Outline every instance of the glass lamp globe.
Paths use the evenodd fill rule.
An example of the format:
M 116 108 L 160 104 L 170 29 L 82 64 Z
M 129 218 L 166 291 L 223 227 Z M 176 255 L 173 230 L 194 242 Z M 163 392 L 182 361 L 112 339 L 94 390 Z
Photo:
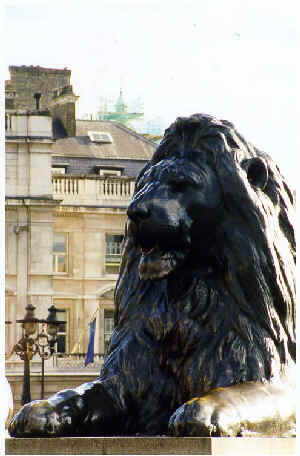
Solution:
M 35 321 L 27 321 L 23 323 L 23 327 L 25 330 L 26 337 L 27 336 L 29 336 L 35 333 L 37 328 L 37 322 Z
M 48 335 L 53 337 L 56 336 L 58 329 L 58 325 L 54 323 L 47 323 L 47 330 L 46 328 Z

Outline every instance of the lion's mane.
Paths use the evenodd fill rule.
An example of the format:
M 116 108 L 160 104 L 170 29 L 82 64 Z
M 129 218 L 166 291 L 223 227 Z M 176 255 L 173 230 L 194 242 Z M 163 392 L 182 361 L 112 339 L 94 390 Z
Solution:
M 293 226 L 294 196 L 281 173 L 270 157 L 253 146 L 240 135 L 230 122 L 205 115 L 196 114 L 187 118 L 178 118 L 167 130 L 152 159 L 140 174 L 139 179 L 147 169 L 161 160 L 172 156 L 192 159 L 197 150 L 205 150 L 218 177 L 222 190 L 226 217 L 216 229 L 216 244 L 214 253 L 217 270 L 206 277 L 182 277 L 181 283 L 177 282 L 176 298 L 169 296 L 171 277 L 155 281 L 139 279 L 138 266 L 141 252 L 131 232 L 130 221 L 127 225 L 121 269 L 115 295 L 116 310 L 115 319 L 120 332 L 134 321 L 147 319 L 162 346 L 159 356 L 164 357 L 163 350 L 169 353 L 164 361 L 174 376 L 179 375 L 182 386 L 176 402 L 188 400 L 192 394 L 201 394 L 215 387 L 248 381 L 269 381 L 285 374 L 295 359 L 295 242 Z M 260 157 L 268 166 L 268 180 L 264 188 L 256 187 L 247 177 L 246 162 L 253 157 Z M 175 325 L 177 333 L 176 345 L 170 336 Z M 196 365 L 198 370 L 197 380 L 191 372 Z

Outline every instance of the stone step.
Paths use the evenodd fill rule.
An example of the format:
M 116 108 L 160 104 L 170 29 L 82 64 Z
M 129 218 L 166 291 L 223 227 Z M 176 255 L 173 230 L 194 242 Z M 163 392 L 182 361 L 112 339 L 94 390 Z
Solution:
M 12 438 L 8 437 L 5 442 L 6 446 L 6 455 L 102 455 L 137 455 L 141 454 L 146 455 L 186 455 L 191 454 L 195 455 L 252 456 L 266 456 L 281 455 L 292 456 L 296 454 L 296 438 L 257 438 L 253 437 L 233 438 L 215 438 L 205 437 L 201 438 L 193 437 L 178 438 L 174 437 L 85 437 L 43 438 Z

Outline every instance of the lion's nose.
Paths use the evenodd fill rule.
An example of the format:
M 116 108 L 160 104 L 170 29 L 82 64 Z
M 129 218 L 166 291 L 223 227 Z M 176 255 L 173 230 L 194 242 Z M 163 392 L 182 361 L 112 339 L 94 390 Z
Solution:
M 136 223 L 138 223 L 143 220 L 149 217 L 149 211 L 145 204 L 132 202 L 129 206 L 127 210 L 127 214 L 130 219 Z

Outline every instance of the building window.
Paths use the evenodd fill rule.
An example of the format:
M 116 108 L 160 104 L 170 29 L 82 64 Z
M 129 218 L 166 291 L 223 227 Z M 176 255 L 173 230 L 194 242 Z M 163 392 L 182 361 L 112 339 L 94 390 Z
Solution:
M 69 163 L 65 162 L 55 162 L 57 163 L 52 163 L 52 174 L 67 174 L 67 170 L 69 165 Z
M 60 353 L 66 353 L 67 349 L 67 311 L 64 309 L 59 309 L 59 311 L 57 317 L 58 321 L 62 321 L 64 322 L 59 324 L 57 335 L 57 352 Z
M 107 132 L 92 131 L 88 131 L 88 135 L 90 139 L 92 142 L 105 143 L 112 143 L 113 141 L 111 134 Z
M 120 267 L 121 255 L 122 243 L 124 236 L 120 234 L 106 234 L 106 244 L 105 267 L 105 274 L 118 274 Z
M 106 354 L 111 337 L 114 327 L 114 312 L 111 310 L 104 310 L 104 351 Z
M 65 174 L 66 174 L 66 168 L 64 167 L 52 167 L 52 173 L 53 175 L 56 174 L 60 175 Z
M 100 169 L 99 171 L 99 175 L 105 177 L 110 177 L 121 176 L 121 170 L 109 169 Z
M 65 233 L 54 233 L 53 252 L 53 272 L 56 273 L 66 273 L 68 269 L 67 267 L 68 251 L 68 235 Z

